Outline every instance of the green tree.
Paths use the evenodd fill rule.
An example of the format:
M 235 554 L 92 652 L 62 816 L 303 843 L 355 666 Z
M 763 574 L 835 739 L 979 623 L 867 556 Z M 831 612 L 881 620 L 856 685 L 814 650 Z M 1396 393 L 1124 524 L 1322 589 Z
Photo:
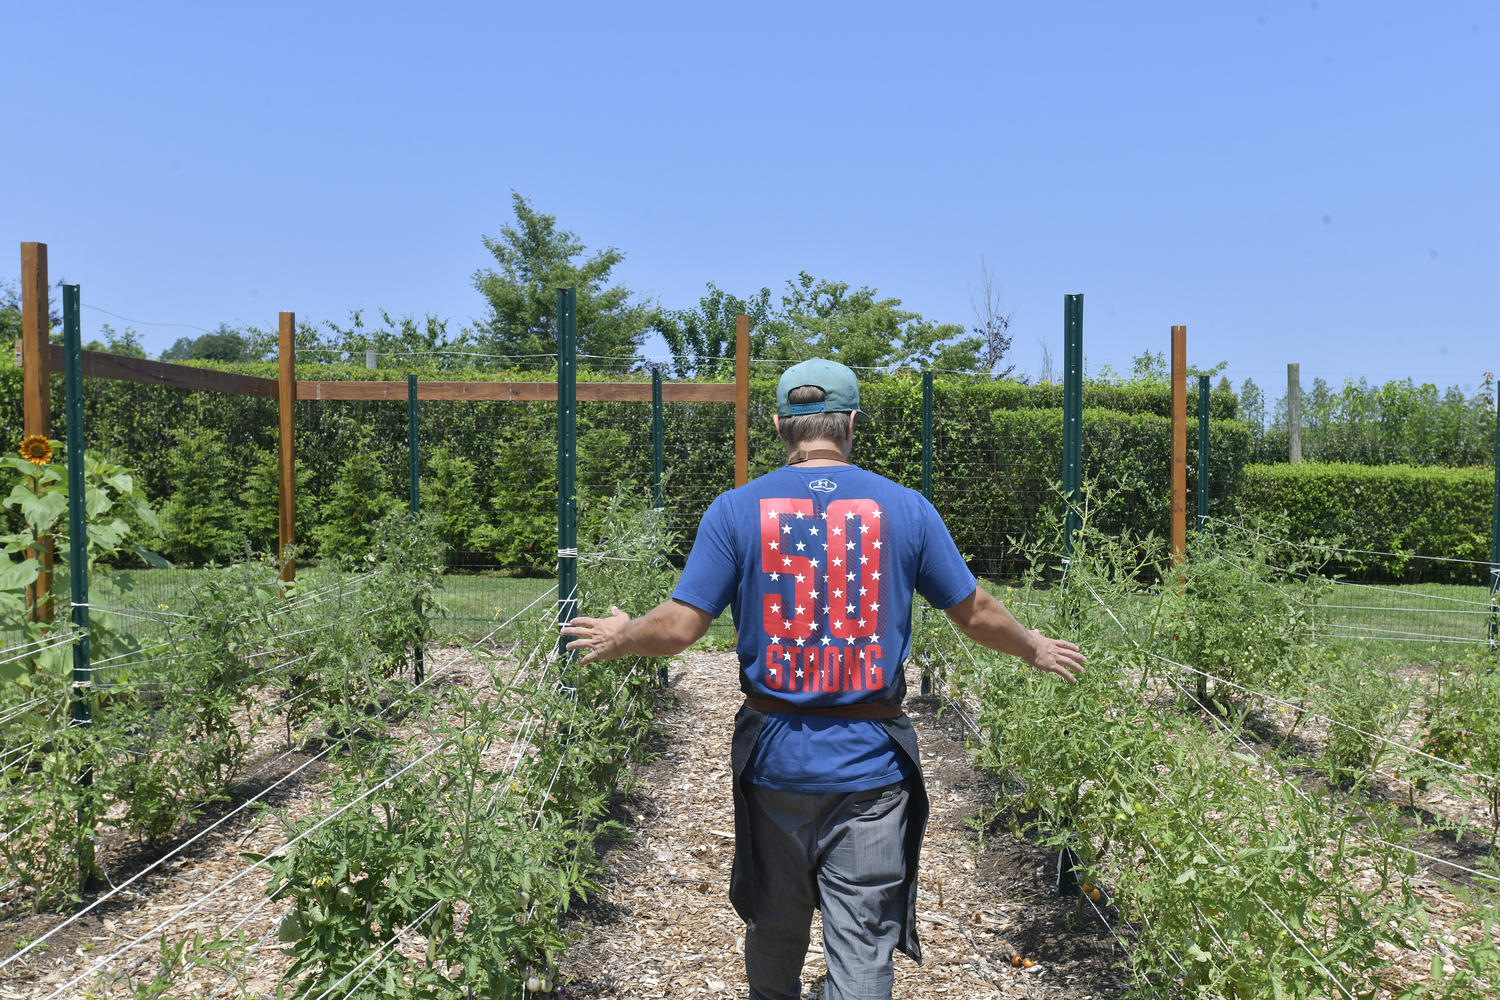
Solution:
M 476 491 L 477 467 L 474 462 L 452 451 L 446 443 L 432 453 L 420 482 L 422 512 L 432 514 L 437 519 L 440 540 L 449 552 L 465 552 L 473 549 L 473 533 L 482 523 L 479 501 Z
M 624 284 L 608 285 L 611 270 L 624 259 L 624 253 L 611 245 L 584 259 L 585 247 L 574 232 L 556 227 L 556 216 L 537 211 L 528 199 L 513 193 L 516 224 L 502 226 L 500 238 L 482 237 L 485 246 L 495 258 L 499 269 L 480 269 L 473 274 L 474 287 L 487 299 L 489 311 L 476 330 L 484 349 L 505 355 L 544 355 L 557 353 L 556 289 L 567 287 L 577 288 L 578 353 L 613 358 L 630 358 L 637 352 L 652 314 L 648 303 L 636 301 Z
M 412 316 L 395 318 L 384 310 L 379 310 L 380 326 L 366 325 L 363 310 L 354 310 L 346 327 L 330 321 L 324 322 L 331 334 L 325 339 L 326 352 L 315 355 L 318 361 L 347 360 L 363 364 L 366 350 L 375 349 L 378 355 L 394 355 L 402 363 L 418 363 L 467 364 L 475 360 L 470 354 L 472 339 L 467 330 L 454 337 L 447 332 L 448 321 L 428 313 L 421 321 Z
M 242 554 L 244 536 L 240 526 L 237 499 L 231 496 L 232 489 L 237 494 L 241 470 L 235 465 L 222 433 L 213 427 L 181 427 L 175 434 L 175 442 L 168 464 L 168 475 L 174 492 L 164 506 L 161 519 L 163 540 L 169 556 L 176 562 L 200 563 L 235 559 Z
M 361 559 L 371 551 L 376 537 L 376 523 L 400 502 L 389 491 L 389 478 L 378 457 L 369 448 L 357 445 L 341 465 L 339 473 L 319 511 L 320 522 L 313 532 L 320 556 L 327 558 Z
M 207 332 L 196 338 L 181 337 L 162 353 L 161 360 L 171 361 L 192 360 L 235 361 L 252 360 L 254 356 L 251 346 L 251 339 L 245 332 L 233 329 L 221 322 L 214 331 Z
M 127 327 L 123 332 L 116 331 L 108 324 L 103 324 L 101 328 L 104 340 L 92 340 L 82 346 L 86 349 L 106 352 L 118 355 L 144 359 L 148 357 L 137 332 L 132 328 Z
M 964 337 L 961 324 L 943 324 L 902 308 L 899 298 L 877 298 L 876 290 L 865 286 L 853 291 L 848 283 L 818 279 L 803 271 L 789 283 L 782 299 L 782 314 L 772 326 L 776 354 L 785 360 L 821 356 L 854 367 L 897 365 L 974 370 L 980 368 L 980 354 L 986 343 L 982 337 Z
M 681 310 L 658 310 L 652 315 L 651 326 L 666 340 L 672 355 L 669 366 L 678 378 L 728 376 L 733 374 L 737 349 L 736 320 L 740 314 L 748 316 L 750 331 L 750 353 L 752 358 L 772 358 L 773 330 L 776 317 L 769 288 L 762 288 L 758 294 L 746 300 L 723 291 L 710 282 L 697 307 Z
M 280 478 L 279 455 L 275 449 L 257 449 L 244 483 L 243 506 L 240 512 L 241 529 L 253 548 L 260 552 L 275 553 L 279 544 L 280 530 Z M 295 467 L 296 492 L 295 531 L 299 558 L 313 552 L 312 533 L 315 522 L 315 499 L 311 490 L 311 472 L 299 458 Z

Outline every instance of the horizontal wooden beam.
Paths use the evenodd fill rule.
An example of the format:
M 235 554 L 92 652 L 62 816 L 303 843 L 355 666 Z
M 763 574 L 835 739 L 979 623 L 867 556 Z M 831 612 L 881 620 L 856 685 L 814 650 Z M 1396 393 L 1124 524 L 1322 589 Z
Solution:
M 231 394 L 275 398 L 277 394 L 277 381 L 272 379 L 124 356 L 85 349 L 82 353 L 82 372 L 85 378 L 101 378 L 175 387 L 191 390 L 222 392 Z M 54 343 L 49 346 L 52 370 L 62 370 L 64 364 L 62 346 Z
M 474 381 L 446 382 L 418 381 L 418 400 L 557 401 L 557 386 L 555 382 L 496 382 Z M 298 381 L 296 397 L 300 400 L 407 400 L 407 387 L 404 381 Z M 652 398 L 652 383 L 595 383 L 579 382 L 577 386 L 577 400 L 582 401 L 613 401 L 650 402 Z M 731 383 L 664 383 L 662 399 L 666 402 L 734 402 L 735 385 Z
M 87 350 L 82 351 L 82 374 L 87 378 L 102 378 L 275 399 L 278 395 L 278 380 Z M 557 401 L 556 382 L 422 381 L 417 384 L 419 400 Z M 406 381 L 296 381 L 297 400 L 407 400 Z M 649 382 L 578 383 L 578 401 L 651 402 L 653 389 Z M 735 402 L 734 383 L 663 383 L 663 402 Z M 49 354 L 53 371 L 64 368 L 62 345 L 51 344 Z

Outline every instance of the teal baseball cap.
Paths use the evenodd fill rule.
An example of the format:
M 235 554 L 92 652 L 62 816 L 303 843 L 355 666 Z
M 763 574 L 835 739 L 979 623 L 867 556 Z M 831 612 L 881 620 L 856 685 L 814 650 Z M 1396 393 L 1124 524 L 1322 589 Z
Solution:
M 794 365 L 783 373 L 777 386 L 777 415 L 783 418 L 817 412 L 852 412 L 856 414 L 856 422 L 862 423 L 870 420 L 869 415 L 860 410 L 858 382 L 853 371 L 840 363 L 821 358 L 813 358 Z M 824 390 L 825 399 L 817 402 L 792 404 L 787 400 L 790 391 L 805 386 L 816 386 Z

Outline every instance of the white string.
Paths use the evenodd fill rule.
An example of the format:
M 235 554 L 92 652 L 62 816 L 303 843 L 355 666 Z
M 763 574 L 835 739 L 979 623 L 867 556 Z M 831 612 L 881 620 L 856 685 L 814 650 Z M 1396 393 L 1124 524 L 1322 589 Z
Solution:
M 353 739 L 353 733 L 331 744 L 265 789 L 232 810 L 182 844 L 124 882 L 46 932 L 15 953 L 0 960 L 0 969 L 21 957 L 62 929 L 104 903 L 224 823 L 256 802 L 335 749 Z M 456 655 L 452 660 L 406 692 L 403 698 L 415 692 L 449 669 L 457 659 Z M 233 877 L 232 881 L 258 866 L 258 863 Z M 394 700 L 381 711 L 382 715 L 396 704 Z M 198 902 L 208 897 L 204 895 Z M 230 884 L 226 882 L 219 887 Z
M 253 870 L 263 865 L 265 860 L 280 854 L 336 817 L 358 802 L 386 785 L 451 742 L 454 737 L 450 737 L 424 755 L 384 781 L 363 793 L 358 797 L 275 851 L 265 859 L 259 861 L 233 876 L 179 911 L 168 919 L 100 961 L 50 996 L 58 996 L 62 990 L 77 983 L 82 978 L 164 928 L 184 914 Z M 439 675 L 450 669 L 464 653 L 476 648 L 506 626 L 513 622 L 534 605 L 549 596 L 556 586 L 539 595 L 516 615 L 491 631 L 484 637 L 467 647 L 452 658 L 439 670 L 432 673 L 419 684 L 411 688 L 412 692 L 436 679 Z M 84 915 L 91 909 L 108 899 L 151 870 L 149 868 L 135 876 L 129 881 L 97 900 L 87 908 L 81 911 L 29 944 L 26 948 L 0 961 L 0 968 L 24 954 L 68 924 Z M 352 735 L 326 748 L 315 757 L 299 767 L 299 771 L 352 738 Z M 216 826 L 228 819 L 234 813 L 230 813 L 192 839 L 195 840 L 204 835 Z M 155 863 L 152 868 L 160 864 L 192 843 L 191 839 L 175 851 Z M 471 724 L 457 735 L 464 735 L 475 724 Z M 248 806 L 253 799 L 236 809 L 235 813 Z M 277 784 L 290 778 L 295 771 L 280 780 Z M 394 706 L 394 700 L 382 713 Z M 274 785 L 259 794 L 267 794 Z
M 1433 861 L 1478 877 L 1500 882 L 1500 878 L 1402 845 L 1366 836 L 1351 825 L 1349 829 L 1368 844 L 1391 848 Z M 1174 678 L 1168 677 L 1168 681 L 1199 708 L 1202 712 L 1220 726 L 1260 763 L 1263 773 L 1267 769 L 1263 758 L 1256 754 L 1253 747 L 1236 731 L 1232 729 Z M 1110 608 L 1087 580 L 1080 577 L 1090 593 L 1137 649 L 1141 649 L 1139 643 L 1130 635 Z M 1311 802 L 1310 797 L 1294 782 L 1285 783 L 1305 801 Z

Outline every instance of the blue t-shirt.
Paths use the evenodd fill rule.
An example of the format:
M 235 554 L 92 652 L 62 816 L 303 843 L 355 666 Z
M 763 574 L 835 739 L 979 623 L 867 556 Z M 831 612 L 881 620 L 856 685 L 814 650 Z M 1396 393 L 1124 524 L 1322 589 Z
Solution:
M 737 630 L 742 690 L 750 697 L 773 697 L 813 707 L 842 706 L 878 700 L 894 690 L 905 691 L 902 667 L 910 648 L 913 590 L 938 608 L 950 608 L 971 595 L 976 586 L 939 514 L 924 497 L 881 476 L 853 466 L 793 467 L 777 470 L 716 498 L 704 517 L 673 597 L 717 616 L 730 604 Z M 911 767 L 878 720 L 840 719 L 794 713 L 770 713 L 746 772 L 751 782 L 775 789 L 809 793 L 858 792 L 899 781 Z

